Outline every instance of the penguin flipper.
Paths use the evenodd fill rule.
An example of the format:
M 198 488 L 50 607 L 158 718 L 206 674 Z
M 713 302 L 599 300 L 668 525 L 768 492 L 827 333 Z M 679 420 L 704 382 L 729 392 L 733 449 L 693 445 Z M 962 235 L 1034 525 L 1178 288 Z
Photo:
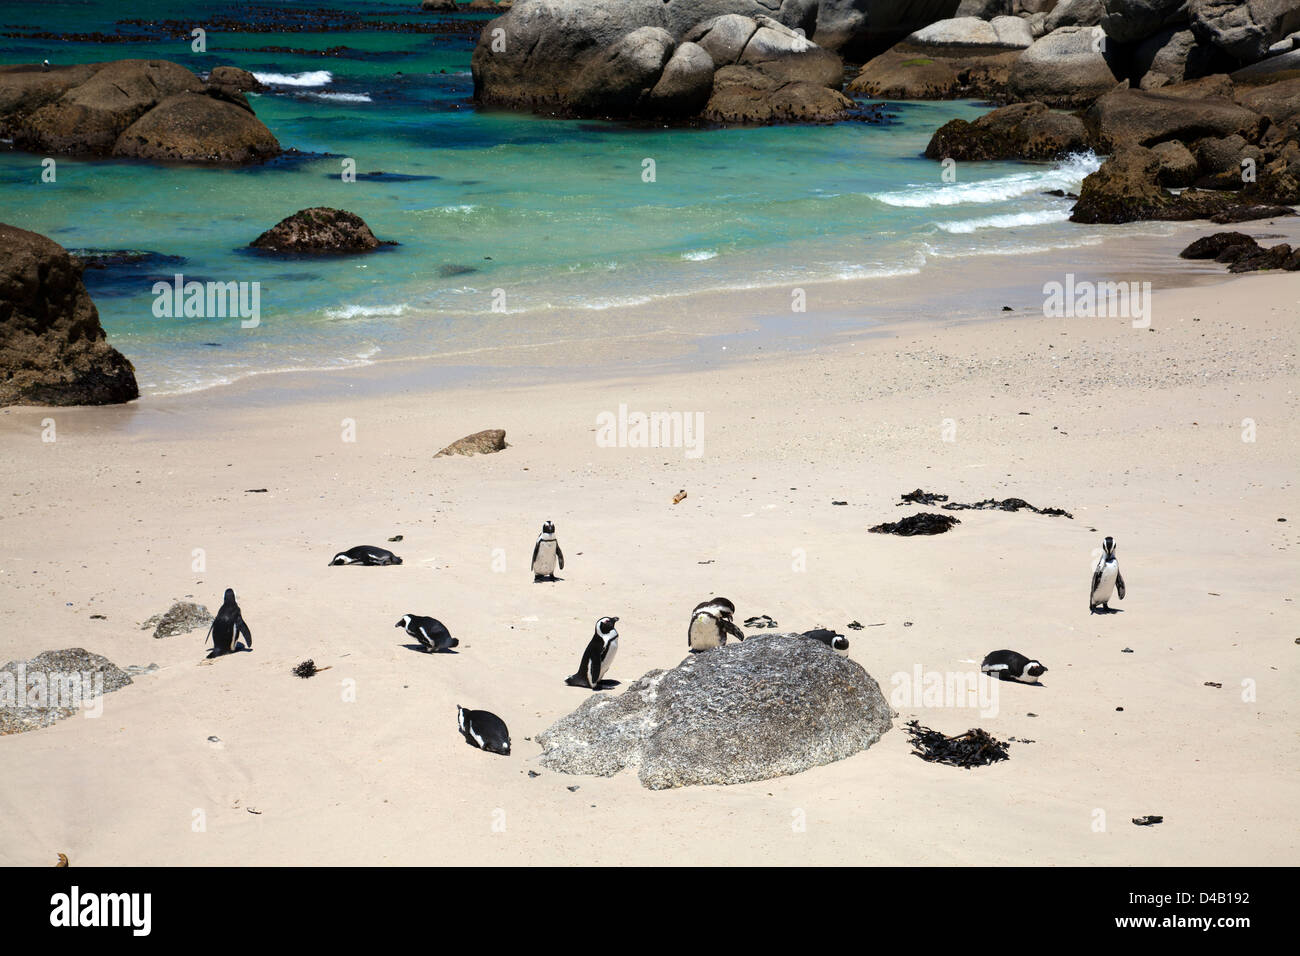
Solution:
M 536 564 L 540 548 L 541 538 L 539 537 L 534 547 L 533 554 L 532 552 L 531 566 L 535 566 Z
M 242 614 L 237 618 L 236 625 L 238 634 L 244 638 L 247 647 L 251 650 L 252 644 L 251 631 L 243 619 Z
M 726 633 L 732 635 L 742 642 L 745 638 L 745 634 L 732 621 L 723 619 L 719 622 Z
M 204 646 L 206 646 L 209 640 L 211 639 L 214 627 L 216 622 L 216 618 L 214 618 L 209 627 L 207 634 L 205 638 Z
M 556 547 L 556 555 L 559 569 L 563 571 L 564 565 L 564 559 L 562 551 L 559 546 L 557 540 Z
M 1117 572 L 1116 589 L 1118 596 L 1121 601 L 1125 596 L 1125 592 L 1126 590 L 1124 581 L 1121 574 Z
M 1100 583 L 1102 574 L 1101 567 L 1099 566 L 1093 575 L 1089 595 L 1089 600 L 1090 608 L 1093 604 L 1093 595 L 1095 594 Z

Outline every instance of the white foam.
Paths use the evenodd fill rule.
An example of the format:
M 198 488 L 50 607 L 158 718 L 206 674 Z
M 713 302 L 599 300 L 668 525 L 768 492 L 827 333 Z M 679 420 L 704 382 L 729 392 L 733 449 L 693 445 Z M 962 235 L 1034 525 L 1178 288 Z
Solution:
M 325 317 L 332 319 L 346 319 L 402 315 L 407 310 L 407 305 L 367 306 L 354 304 L 335 309 L 326 310 Z
M 372 102 L 371 96 L 367 93 L 350 93 L 324 92 L 316 93 L 315 92 L 307 94 L 313 98 L 324 101 L 337 102 L 360 103 L 368 103 Z
M 937 227 L 946 232 L 953 234 L 967 234 L 984 229 L 998 229 L 1037 225 L 1056 222 L 1068 222 L 1070 214 L 1068 210 L 1043 210 L 1036 212 L 1013 213 L 952 222 L 936 223 Z
M 887 205 L 906 208 L 928 208 L 956 205 L 1004 202 L 1024 196 L 1058 189 L 1067 192 L 1076 191 L 1085 177 L 1100 168 L 1101 162 L 1093 152 L 1075 154 L 1051 166 L 981 181 L 919 185 L 905 190 L 876 194 L 871 197 Z
M 687 261 L 708 261 L 718 256 L 717 250 L 707 249 L 693 250 L 685 252 L 681 254 L 681 259 Z
M 319 70 L 293 74 L 267 73 L 253 72 L 253 76 L 262 84 L 272 86 L 291 86 L 314 87 L 326 85 L 332 81 L 333 77 L 330 71 Z

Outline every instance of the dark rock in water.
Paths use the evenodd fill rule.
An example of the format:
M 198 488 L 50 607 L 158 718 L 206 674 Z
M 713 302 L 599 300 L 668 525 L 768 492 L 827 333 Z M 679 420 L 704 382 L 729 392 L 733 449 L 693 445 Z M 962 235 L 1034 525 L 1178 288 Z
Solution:
M 186 257 L 143 250 L 112 250 L 88 248 L 68 248 L 68 253 L 82 264 L 85 270 L 102 270 L 123 267 L 149 266 L 154 267 L 179 265 L 187 261 Z
M 907 517 L 897 522 L 887 522 L 867 529 L 872 533 L 892 534 L 901 536 L 934 535 L 947 532 L 961 521 L 953 516 L 921 512 Z
M 218 66 L 211 71 L 207 81 L 209 85 L 215 85 L 228 88 L 239 92 L 260 91 L 266 88 L 252 73 L 234 66 Z
M 1212 216 L 1211 221 L 1217 224 L 1227 224 L 1290 216 L 1296 216 L 1296 211 L 1291 207 L 1272 204 L 1255 204 L 1238 206 Z
M 1043 160 L 1057 158 L 1087 149 L 1087 134 L 1083 123 L 1078 117 L 1052 111 L 1043 103 L 1018 103 L 998 109 L 971 122 L 959 119 L 952 120 L 936 131 L 926 148 L 925 155 L 932 159 L 951 159 L 961 161 L 981 161 L 1011 159 Z
M 154 627 L 153 638 L 164 638 L 188 632 L 197 628 L 209 626 L 214 619 L 205 606 L 189 602 L 175 602 L 166 612 L 151 617 L 141 625 L 142 631 Z
M 962 734 L 950 737 L 919 724 L 916 719 L 905 725 L 913 748 L 913 754 L 928 762 L 936 762 L 968 769 L 977 766 L 985 766 L 1009 758 L 1009 744 L 998 740 L 980 728 L 971 729 Z
M 105 658 L 78 647 L 44 652 L 27 661 L 10 661 L 0 668 L 0 735 L 20 733 L 41 728 L 76 714 L 81 703 L 131 684 L 132 677 Z
M 298 212 L 284 219 L 250 243 L 250 247 L 284 253 L 356 253 L 373 251 L 381 245 L 367 224 L 353 213 L 326 207 L 313 207 Z
M 1146 815 L 1144 816 L 1132 818 L 1133 825 L 1142 826 L 1149 826 L 1161 823 L 1163 822 L 1163 816 L 1157 815 Z
M 1221 263 L 1234 263 L 1241 258 L 1254 255 L 1263 250 L 1252 237 L 1248 242 L 1244 242 L 1227 245 L 1214 257 L 1215 261 Z
M 1239 257 L 1229 265 L 1229 273 L 1240 273 L 1266 270 L 1285 269 L 1293 251 L 1289 244 L 1282 243 L 1266 249 L 1257 249 Z
M 453 455 L 460 455 L 471 456 L 477 454 L 485 454 L 497 452 L 507 447 L 505 440 L 505 431 L 501 429 L 488 429 L 465 437 L 456 441 L 439 451 L 434 457 L 441 457 Z
M 1194 241 L 1179 253 L 1181 258 L 1190 259 L 1213 259 L 1220 255 L 1223 251 L 1233 246 L 1258 247 L 1256 241 L 1251 237 L 1241 232 L 1220 232 L 1212 235 L 1203 237 Z
M 672 670 L 651 670 L 618 696 L 595 694 L 540 735 L 542 765 L 559 772 L 611 776 L 628 766 L 636 770 L 641 783 L 652 790 L 704 784 L 735 784 L 792 774 L 847 758 L 873 745 L 892 725 L 892 712 L 876 681 L 857 663 L 822 644 L 790 633 L 757 636 L 688 657 Z
M 439 276 L 444 278 L 475 273 L 479 271 L 476 267 L 452 264 L 446 264 L 439 267 L 438 272 Z
M 50 405 L 91 405 L 124 402 L 137 398 L 139 393 L 132 364 L 107 342 L 96 308 L 81 279 L 82 269 L 61 246 L 46 237 L 0 223 L 0 406 L 22 403 Z

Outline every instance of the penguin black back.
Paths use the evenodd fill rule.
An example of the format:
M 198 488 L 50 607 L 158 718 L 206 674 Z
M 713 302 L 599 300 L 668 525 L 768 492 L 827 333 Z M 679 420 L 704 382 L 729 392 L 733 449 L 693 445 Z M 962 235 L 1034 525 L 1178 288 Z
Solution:
M 510 739 L 508 729 L 503 720 L 491 712 L 480 710 L 468 710 L 457 704 L 458 718 L 458 728 L 470 745 L 486 751 L 506 756 L 510 756 Z
M 252 649 L 251 631 L 243 620 L 241 611 L 232 588 L 227 588 L 224 593 L 223 602 L 209 629 L 208 636 L 213 640 L 213 650 L 208 657 L 217 657 L 234 651 L 239 637 L 243 637 L 248 650 Z
M 379 566 L 402 565 L 402 559 L 389 550 L 373 546 L 356 546 L 345 551 L 339 552 L 329 562 L 330 566 L 354 565 L 367 566 Z

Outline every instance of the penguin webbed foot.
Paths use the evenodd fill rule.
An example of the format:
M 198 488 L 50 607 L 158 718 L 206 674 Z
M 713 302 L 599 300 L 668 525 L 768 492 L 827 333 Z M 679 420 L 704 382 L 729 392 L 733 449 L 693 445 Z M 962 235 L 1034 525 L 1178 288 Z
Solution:
M 576 674 L 565 678 L 565 685 L 592 689 L 590 684 L 584 676 Z

